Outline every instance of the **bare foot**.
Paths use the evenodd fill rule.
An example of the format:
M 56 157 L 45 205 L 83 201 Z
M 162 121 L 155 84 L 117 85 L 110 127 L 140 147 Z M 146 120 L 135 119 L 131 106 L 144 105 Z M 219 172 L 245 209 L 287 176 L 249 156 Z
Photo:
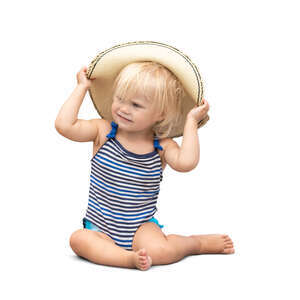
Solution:
M 145 248 L 143 248 L 137 251 L 136 251 L 133 259 L 135 266 L 139 269 L 143 271 L 147 270 L 151 267 L 152 263 L 152 260 L 150 256 L 148 256 Z
M 195 254 L 209 254 L 207 253 L 216 254 L 233 254 L 234 252 L 234 248 L 233 243 L 231 239 L 228 235 L 214 234 L 210 234 L 206 235 L 191 235 L 196 241 L 198 244 L 197 249 Z

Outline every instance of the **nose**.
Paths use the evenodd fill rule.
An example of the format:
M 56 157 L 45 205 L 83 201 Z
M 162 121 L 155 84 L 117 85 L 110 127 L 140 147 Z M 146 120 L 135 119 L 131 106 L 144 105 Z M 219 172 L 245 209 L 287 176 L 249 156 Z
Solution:
M 129 114 L 129 110 L 127 106 L 128 105 L 123 104 L 122 106 L 121 104 L 120 111 L 121 113 L 125 115 L 128 115 Z

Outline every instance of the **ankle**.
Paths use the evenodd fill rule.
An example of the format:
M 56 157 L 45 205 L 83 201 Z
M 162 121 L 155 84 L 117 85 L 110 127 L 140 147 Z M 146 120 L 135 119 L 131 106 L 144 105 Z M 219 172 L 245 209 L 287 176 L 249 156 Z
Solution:
M 132 268 L 132 269 L 136 268 L 135 262 L 136 252 L 132 250 L 133 251 L 128 251 L 128 256 L 127 254 L 126 260 L 128 267 L 128 268 Z
M 192 255 L 199 254 L 199 250 L 200 251 L 202 247 L 200 239 L 197 238 L 196 235 L 190 235 L 189 237 L 191 240 L 193 244 L 193 248 Z

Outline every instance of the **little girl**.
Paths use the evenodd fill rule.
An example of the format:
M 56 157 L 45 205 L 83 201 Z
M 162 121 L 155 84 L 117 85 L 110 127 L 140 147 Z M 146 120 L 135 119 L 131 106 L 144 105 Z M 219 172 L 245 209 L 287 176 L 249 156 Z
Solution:
M 93 157 L 91 161 L 90 185 L 88 206 L 83 221 L 83 228 L 76 231 L 70 236 L 70 246 L 77 255 L 98 264 L 146 270 L 153 265 L 158 265 L 174 263 L 189 255 L 207 253 L 234 254 L 233 243 L 229 236 L 217 234 L 183 236 L 174 234 L 164 235 L 162 227 L 154 216 L 163 171 L 167 164 L 173 169 L 180 172 L 188 172 L 197 166 L 199 159 L 198 123 L 206 117 L 209 107 L 207 101 L 203 99 L 202 105 L 194 107 L 188 114 L 186 118 L 181 148 L 172 138 L 167 137 L 171 129 L 181 117 L 179 101 L 184 94 L 182 85 L 171 71 L 156 62 L 136 62 L 129 64 L 121 70 L 114 82 L 111 111 L 113 120 L 98 119 L 84 120 L 77 118 L 79 109 L 86 93 L 90 87 L 93 79 L 86 79 L 87 68 L 83 67 L 77 74 L 77 86 L 60 110 L 54 125 L 60 134 L 74 141 L 84 142 L 93 141 Z

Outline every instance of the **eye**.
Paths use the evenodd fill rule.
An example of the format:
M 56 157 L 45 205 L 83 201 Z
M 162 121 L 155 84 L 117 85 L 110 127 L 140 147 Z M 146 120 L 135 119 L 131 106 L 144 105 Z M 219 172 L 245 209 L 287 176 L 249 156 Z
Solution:
M 141 107 L 139 104 L 135 103 L 132 104 L 136 107 Z

